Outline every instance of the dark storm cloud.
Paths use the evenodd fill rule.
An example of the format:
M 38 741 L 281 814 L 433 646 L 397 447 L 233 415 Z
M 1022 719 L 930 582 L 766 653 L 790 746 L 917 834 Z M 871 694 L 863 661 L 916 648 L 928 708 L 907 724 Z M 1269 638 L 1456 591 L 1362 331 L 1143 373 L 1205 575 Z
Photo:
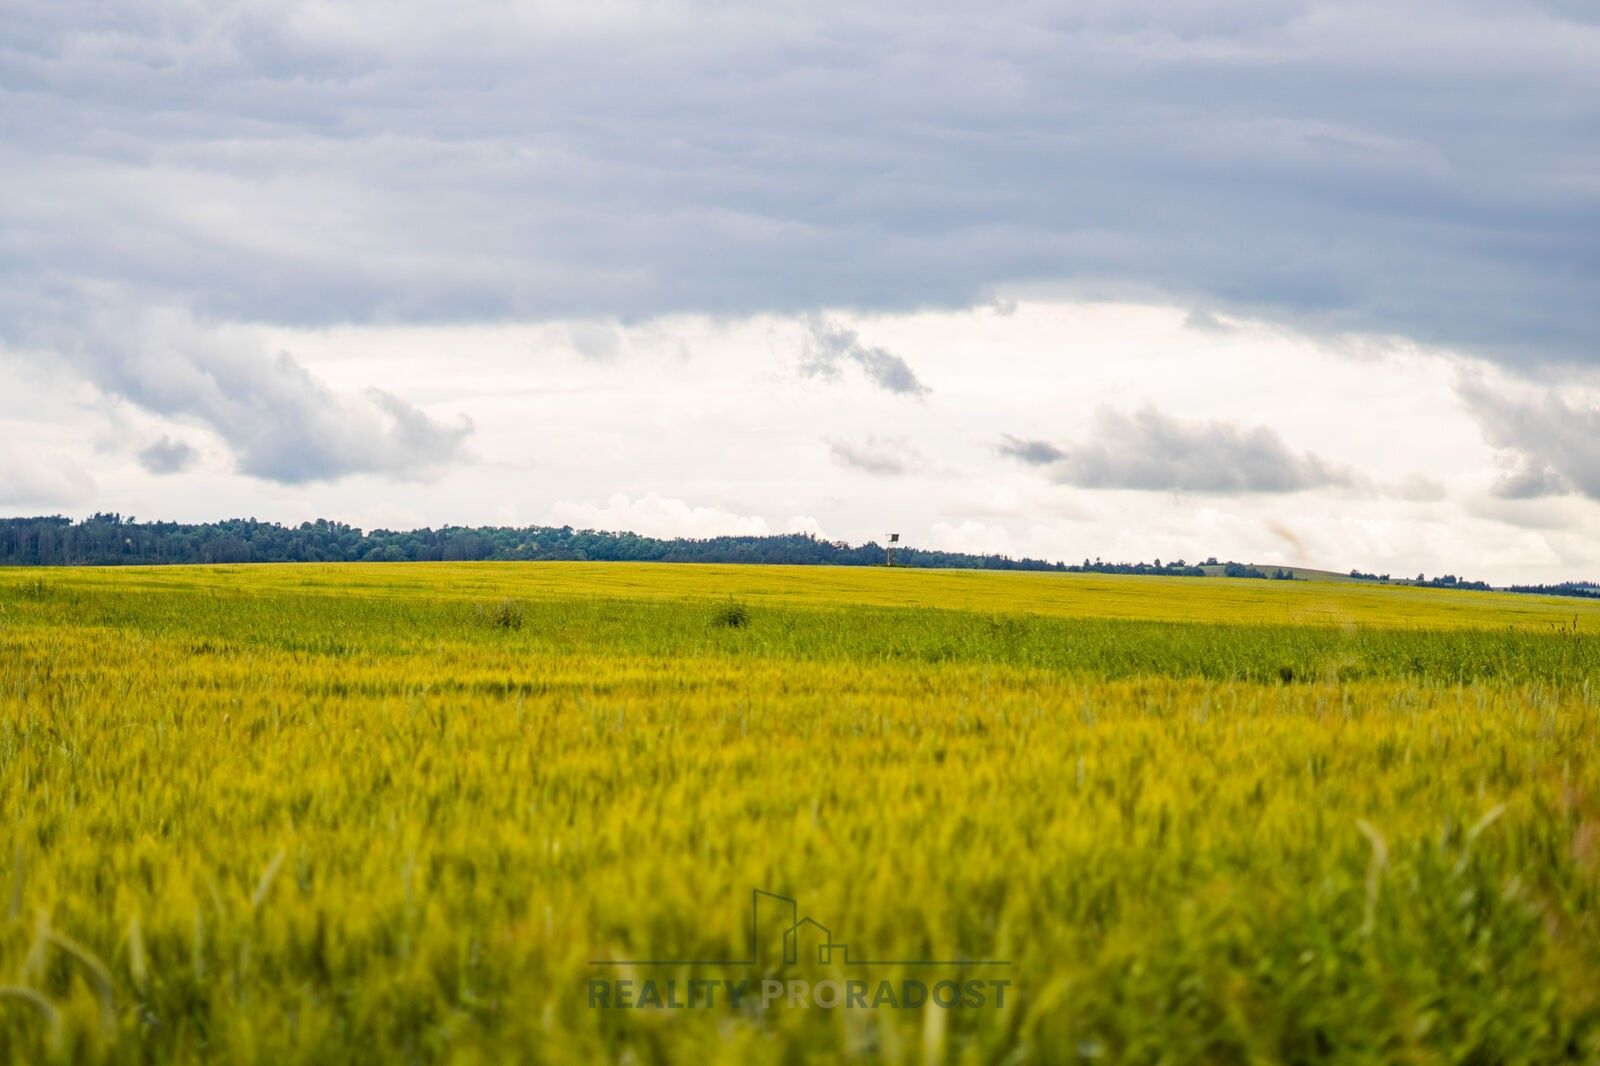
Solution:
M 1045 442 L 1008 438 L 1000 448 L 1005 454 L 1046 471 L 1054 481 L 1083 488 L 1176 491 L 1203 493 L 1285 493 L 1325 487 L 1349 487 L 1359 482 L 1353 474 L 1314 455 L 1292 451 L 1275 431 L 1265 427 L 1243 428 L 1224 422 L 1179 420 L 1149 407 L 1130 415 L 1102 408 L 1094 417 L 1090 433 L 1084 439 L 1061 448 Z
M 1551 389 L 1534 396 L 1512 395 L 1492 388 L 1480 378 L 1465 378 L 1457 389 L 1477 421 L 1487 442 L 1503 451 L 1508 467 L 1491 489 L 1497 497 L 1522 500 L 1577 492 L 1592 499 L 1600 499 L 1600 407 L 1570 402 Z
M 71 331 L 70 304 L 111 288 L 202 321 L 305 325 L 589 317 L 626 322 L 661 313 L 905 308 L 987 301 L 997 286 L 1040 281 L 1070 295 L 1181 301 L 1203 326 L 1223 314 L 1260 314 L 1313 330 L 1407 335 L 1514 363 L 1593 361 L 1600 350 L 1600 177 L 1600 25 L 1581 3 L 1254 1 L 1196 5 L 1140 0 L 1076 4 L 836 3 L 758 7 L 687 2 L 607 5 L 463 3 L 93 4 L 83 0 L 13 0 L 0 28 L 0 340 L 29 347 L 43 325 Z M 867 347 L 852 359 L 884 388 L 915 393 L 921 385 L 900 357 Z M 253 435 L 244 464 L 291 474 L 304 468 Z M 279 384 L 295 378 L 268 360 L 249 373 Z M 290 435 L 307 420 L 289 404 Z

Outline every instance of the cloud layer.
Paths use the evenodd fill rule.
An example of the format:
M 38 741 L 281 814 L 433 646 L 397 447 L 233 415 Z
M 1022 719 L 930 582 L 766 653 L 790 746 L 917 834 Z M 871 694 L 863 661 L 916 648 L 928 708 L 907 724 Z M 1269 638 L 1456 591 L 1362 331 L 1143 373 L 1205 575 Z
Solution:
M 855 2 L 772 7 L 633 0 L 601 5 L 395 2 L 196 5 L 170 0 L 106 10 L 83 0 L 16 0 L 0 30 L 0 285 L 11 292 L 0 335 L 60 288 L 115 281 L 208 319 L 295 324 L 648 316 L 666 312 L 902 308 L 983 300 L 994 286 L 1041 281 L 1093 296 L 1177 298 L 1187 304 L 1289 319 L 1318 329 L 1372 331 L 1476 350 L 1510 363 L 1597 359 L 1600 271 L 1591 236 L 1599 225 L 1600 21 L 1581 4 L 1256 0 L 1185 6 L 1154 0 L 1079 5 Z M 912 385 L 889 363 L 860 365 L 890 388 Z

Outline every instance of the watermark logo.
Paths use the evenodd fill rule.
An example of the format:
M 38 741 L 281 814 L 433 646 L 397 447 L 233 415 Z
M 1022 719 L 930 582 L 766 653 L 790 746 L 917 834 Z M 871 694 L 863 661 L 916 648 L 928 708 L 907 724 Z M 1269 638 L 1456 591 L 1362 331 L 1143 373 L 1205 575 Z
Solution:
M 594 967 L 665 971 L 648 977 L 592 976 L 588 983 L 588 1004 L 593 1009 L 661 1008 L 665 1009 L 728 1008 L 916 1009 L 930 1005 L 943 1009 L 1003 1008 L 1010 982 L 1005 976 L 1010 960 L 977 958 L 926 959 L 874 959 L 853 955 L 850 944 L 836 941 L 833 930 L 808 914 L 802 916 L 797 899 L 761 889 L 752 889 L 746 956 L 741 958 L 688 959 L 680 958 L 590 960 Z M 861 976 L 815 981 L 772 974 L 814 965 L 861 971 Z M 917 968 L 923 976 L 892 981 L 865 972 L 874 967 Z M 685 979 L 671 974 L 671 968 L 727 968 L 725 977 Z M 984 970 L 985 977 L 971 977 L 965 971 Z

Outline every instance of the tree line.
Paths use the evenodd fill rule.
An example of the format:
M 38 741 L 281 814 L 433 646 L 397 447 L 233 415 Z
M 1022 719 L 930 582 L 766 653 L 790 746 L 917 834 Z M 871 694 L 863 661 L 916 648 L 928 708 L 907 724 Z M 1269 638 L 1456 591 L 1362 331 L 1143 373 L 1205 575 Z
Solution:
M 97 513 L 77 523 L 64 516 L 0 519 L 0 565 L 147 565 L 197 563 L 467 561 L 488 560 L 555 561 L 625 561 L 874 566 L 885 563 L 885 547 L 872 540 L 859 545 L 802 534 L 662 539 L 627 532 L 577 529 L 570 526 L 484 527 L 451 526 L 400 531 L 363 529 L 324 519 L 292 526 L 241 518 L 207 523 L 143 522 L 115 513 Z M 1079 564 L 1005 555 L 939 551 L 895 546 L 894 565 L 918 568 L 953 568 L 1207 577 L 1206 569 L 1183 562 L 1111 562 L 1086 558 Z M 1289 571 L 1266 572 L 1240 563 L 1218 564 L 1213 556 L 1205 564 L 1224 567 L 1226 577 L 1291 578 Z
M 694 538 L 654 538 L 628 532 L 545 526 L 450 526 L 399 531 L 361 528 L 323 519 L 294 526 L 245 518 L 203 523 L 143 522 L 115 513 L 97 513 L 78 522 L 64 516 L 0 518 L 0 565 L 150 565 L 192 563 L 465 561 L 486 560 L 559 561 L 627 561 L 871 566 L 884 565 L 885 547 L 872 540 L 859 545 L 804 534 Z M 1086 557 L 1080 565 L 1027 557 L 897 547 L 894 565 L 907 567 L 1045 571 L 1197 577 L 1215 573 L 1230 577 L 1293 580 L 1294 572 L 1208 558 L 1202 562 L 1110 562 Z M 1590 581 L 1546 585 L 1515 585 L 1505 591 L 1600 599 L 1600 586 Z M 1421 574 L 1394 583 L 1487 591 L 1489 584 L 1448 575 L 1429 579 Z M 1388 583 L 1391 575 L 1351 570 L 1352 579 Z
M 1554 584 L 1512 585 L 1506 591 L 1532 594 L 1551 595 L 1581 598 L 1600 599 L 1600 583 L 1571 581 Z
M 1413 586 L 1467 590 L 1488 591 L 1492 590 L 1492 586 L 1487 582 L 1466 579 L 1453 574 L 1447 574 L 1430 578 L 1419 572 L 1414 579 L 1396 579 L 1393 583 Z M 1364 572 L 1353 568 L 1349 573 L 1350 578 L 1360 581 L 1372 581 L 1382 583 L 1391 583 L 1391 575 L 1387 573 L 1379 574 Z M 1505 591 L 1524 592 L 1534 592 L 1547 588 L 1543 586 L 1513 586 Z
M 468 561 L 483 560 L 561 561 L 623 561 L 851 565 L 883 565 L 885 548 L 872 540 L 859 546 L 803 534 L 662 539 L 630 533 L 545 526 L 424 528 L 404 531 L 367 530 L 324 519 L 292 526 L 246 518 L 204 523 L 142 522 L 114 513 L 98 513 L 77 523 L 63 516 L 0 519 L 0 565 L 142 565 L 196 563 Z M 1040 559 L 895 547 L 896 566 L 1009 570 L 1070 570 L 1065 564 Z

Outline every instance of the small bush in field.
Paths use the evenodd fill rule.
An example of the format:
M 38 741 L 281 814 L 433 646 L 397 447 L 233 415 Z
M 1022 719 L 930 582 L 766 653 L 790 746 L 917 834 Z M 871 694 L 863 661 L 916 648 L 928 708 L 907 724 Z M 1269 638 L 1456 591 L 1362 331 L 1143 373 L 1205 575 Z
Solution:
M 519 601 L 504 599 L 493 605 L 479 604 L 474 611 L 475 621 L 482 625 L 505 630 L 521 630 L 525 622 L 525 605 Z
M 21 582 L 17 587 L 17 592 L 20 598 L 34 600 L 43 600 L 49 598 L 53 590 L 51 585 L 42 577 L 34 577 Z
M 731 601 L 718 607 L 713 615 L 713 626 L 737 629 L 747 627 L 751 620 L 751 613 L 748 607 L 741 602 Z

